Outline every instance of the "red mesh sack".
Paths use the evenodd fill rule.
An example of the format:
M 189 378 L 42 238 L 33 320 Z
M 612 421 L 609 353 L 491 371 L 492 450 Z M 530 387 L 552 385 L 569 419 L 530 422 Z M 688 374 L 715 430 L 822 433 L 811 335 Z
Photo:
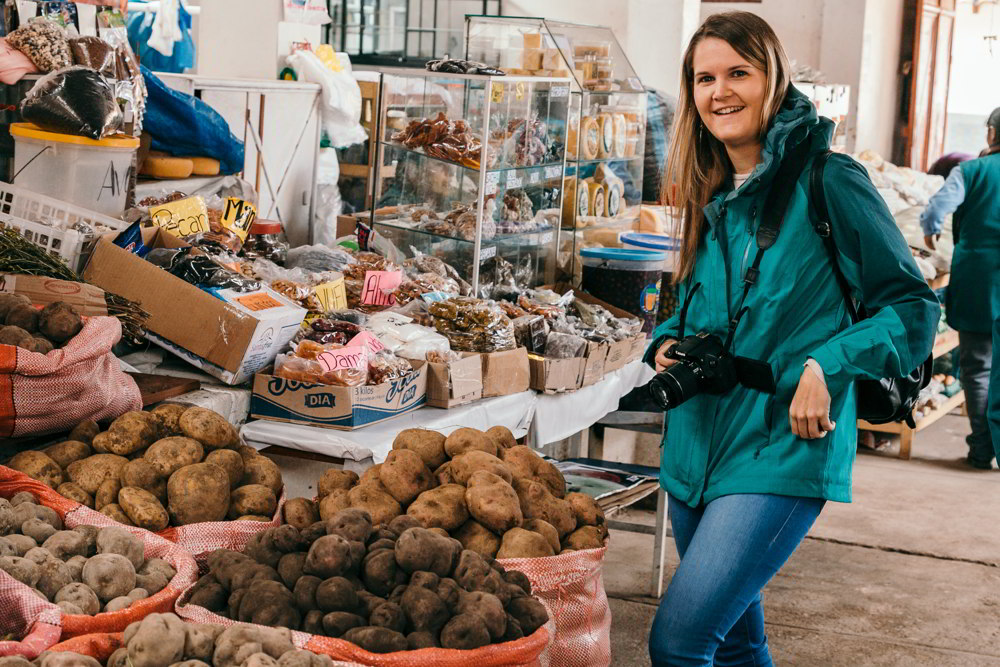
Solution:
M 0 438 L 67 430 L 88 419 L 101 420 L 114 418 L 128 411 L 142 409 L 140 392 L 134 381 L 120 369 L 120 364 L 110 350 L 121 338 L 121 324 L 115 317 L 91 317 L 86 319 L 83 329 L 62 348 L 44 355 L 8 345 L 0 345 Z
M 64 497 L 52 489 L 14 470 L 0 466 L 0 497 L 9 499 L 19 492 L 26 491 L 35 495 L 39 503 L 55 510 L 68 529 L 79 525 L 110 526 L 119 526 L 136 535 L 145 544 L 145 558 L 160 558 L 171 564 L 177 573 L 164 589 L 119 611 L 102 613 L 95 616 L 64 614 L 54 622 L 62 627 L 62 636 L 67 637 L 91 633 L 122 632 L 129 624 L 152 613 L 173 611 L 175 601 L 186 588 L 193 584 L 197 577 L 197 567 L 192 557 L 180 546 L 167 541 L 144 529 L 120 524 L 108 517 Z M 15 581 L 29 604 L 35 605 L 32 599 L 42 602 L 29 587 Z
M 516 570 L 525 574 L 531 582 L 533 595 L 544 604 L 555 627 L 554 638 L 542 663 L 557 667 L 577 667 L 581 665 L 609 665 L 611 660 L 610 638 L 611 614 L 603 583 L 602 566 L 607 546 L 597 549 L 576 551 L 551 557 L 537 558 L 502 559 L 498 561 L 504 568 Z
M 64 640 L 47 649 L 54 652 L 72 652 L 92 657 L 103 663 L 110 658 L 113 653 L 124 645 L 123 632 L 115 633 L 98 633 L 81 635 Z
M 491 645 L 468 651 L 449 649 L 430 649 L 384 654 L 371 653 L 345 640 L 292 631 L 292 639 L 296 647 L 332 657 L 339 664 L 353 664 L 383 667 L 502 667 L 533 667 L 541 665 L 540 657 L 548 644 L 550 636 L 551 621 L 531 635 L 515 641 Z M 185 620 L 197 623 L 211 623 L 229 626 L 238 623 L 199 606 L 185 604 L 191 593 L 189 588 L 177 601 L 176 613 Z
M 30 660 L 34 658 L 59 640 L 61 631 L 60 622 L 61 611 L 59 607 L 38 597 L 23 584 L 4 572 L 0 571 L 0 633 L 6 636 L 19 637 L 19 640 L 0 641 L 0 656 L 20 656 Z

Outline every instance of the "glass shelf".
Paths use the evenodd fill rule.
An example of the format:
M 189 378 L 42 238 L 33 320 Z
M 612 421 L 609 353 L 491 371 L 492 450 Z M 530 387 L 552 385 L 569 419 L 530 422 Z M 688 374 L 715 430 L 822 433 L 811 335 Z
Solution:
M 563 163 L 561 159 L 557 162 L 551 162 L 528 166 L 501 166 L 489 167 L 484 170 L 488 173 L 506 172 L 510 171 L 519 172 L 529 172 L 533 170 L 548 170 L 545 179 L 554 179 L 562 175 Z M 419 149 L 411 149 L 397 142 L 379 141 L 385 148 L 394 149 L 412 155 L 416 155 L 431 160 L 464 169 L 477 173 L 481 172 L 481 168 L 430 155 Z M 550 170 L 557 170 L 557 174 Z

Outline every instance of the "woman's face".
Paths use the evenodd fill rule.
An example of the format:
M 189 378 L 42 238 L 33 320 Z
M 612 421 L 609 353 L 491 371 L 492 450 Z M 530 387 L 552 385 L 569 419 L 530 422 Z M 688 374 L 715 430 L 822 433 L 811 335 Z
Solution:
M 766 86 L 766 73 L 752 66 L 725 41 L 717 38 L 705 38 L 696 45 L 693 56 L 693 67 L 694 77 L 693 88 L 695 104 L 702 121 L 712 135 L 729 147 L 737 147 L 759 141 L 759 130 Z

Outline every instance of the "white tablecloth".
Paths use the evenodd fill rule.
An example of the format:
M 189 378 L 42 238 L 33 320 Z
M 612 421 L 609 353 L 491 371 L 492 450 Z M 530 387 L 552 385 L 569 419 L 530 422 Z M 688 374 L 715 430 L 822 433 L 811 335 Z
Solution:
M 376 464 L 384 461 L 397 434 L 407 428 L 426 428 L 447 433 L 461 427 L 471 427 L 483 430 L 496 425 L 507 426 L 518 439 L 527 434 L 535 412 L 538 395 L 531 390 L 517 394 L 479 401 L 447 410 L 427 407 L 354 431 L 345 431 L 262 420 L 250 422 L 242 428 L 241 433 L 248 444 L 258 449 L 273 445 L 347 459 L 361 460 L 371 457 Z
M 653 375 L 653 370 L 637 361 L 608 375 L 596 384 L 571 393 L 552 395 L 541 395 L 532 391 L 480 401 L 448 410 L 427 407 L 354 431 L 344 431 L 263 420 L 248 422 L 240 431 L 247 443 L 259 449 L 274 445 L 357 461 L 372 458 L 376 464 L 385 460 L 396 435 L 403 429 L 421 427 L 448 433 L 462 426 L 483 429 L 498 425 L 508 426 L 518 439 L 531 431 L 533 445 L 538 447 L 564 439 L 591 426 L 605 415 L 617 409 L 620 398 L 636 387 L 646 383 Z

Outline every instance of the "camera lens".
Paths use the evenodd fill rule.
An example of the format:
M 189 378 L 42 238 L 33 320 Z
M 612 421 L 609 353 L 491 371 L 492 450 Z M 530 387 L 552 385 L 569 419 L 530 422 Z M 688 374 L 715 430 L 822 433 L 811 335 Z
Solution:
M 696 376 L 695 367 L 683 362 L 675 364 L 668 369 L 656 375 L 649 383 L 648 389 L 653 400 L 665 410 L 669 410 L 678 406 L 699 392 L 697 374 Z

